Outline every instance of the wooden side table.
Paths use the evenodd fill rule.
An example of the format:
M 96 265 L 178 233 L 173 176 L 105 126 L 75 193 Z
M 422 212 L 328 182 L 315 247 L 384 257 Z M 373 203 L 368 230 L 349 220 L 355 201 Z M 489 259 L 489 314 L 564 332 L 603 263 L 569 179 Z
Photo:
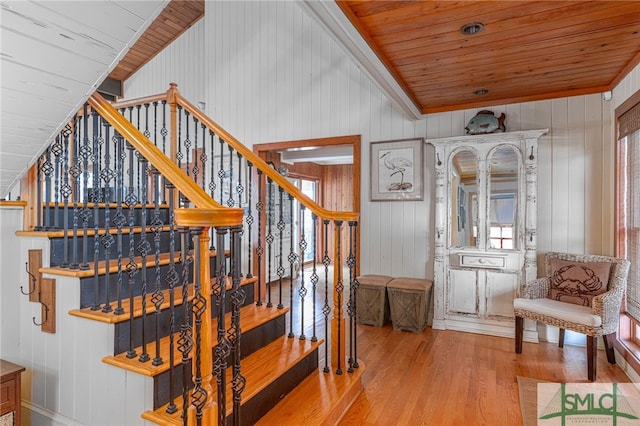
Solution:
M 21 372 L 26 369 L 19 365 L 0 359 L 1 382 L 0 389 L 0 426 L 21 426 L 20 420 L 21 408 L 20 402 L 21 400 Z

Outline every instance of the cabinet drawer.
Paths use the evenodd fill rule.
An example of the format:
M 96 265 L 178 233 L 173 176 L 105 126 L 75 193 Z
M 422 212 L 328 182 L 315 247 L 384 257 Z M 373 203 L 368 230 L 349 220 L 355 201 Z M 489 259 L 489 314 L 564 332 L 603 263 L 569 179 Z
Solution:
M 460 254 L 460 266 L 469 266 L 485 268 L 505 268 L 505 257 L 494 257 L 482 255 L 474 255 Z
M 9 380 L 2 383 L 0 387 L 0 413 L 5 414 L 6 412 L 13 411 L 15 407 L 16 401 L 15 399 L 16 395 L 16 380 Z

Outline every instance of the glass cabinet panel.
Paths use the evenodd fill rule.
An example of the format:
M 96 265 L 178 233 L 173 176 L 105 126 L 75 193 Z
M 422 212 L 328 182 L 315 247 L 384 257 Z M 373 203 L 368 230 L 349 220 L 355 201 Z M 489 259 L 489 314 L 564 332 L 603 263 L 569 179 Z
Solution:
M 477 247 L 477 226 L 478 218 L 477 199 L 476 195 L 478 190 L 478 163 L 477 154 L 471 150 L 460 150 L 453 156 L 451 168 L 452 172 L 451 177 L 451 201 L 450 205 L 451 209 L 451 245 L 461 247 Z
M 520 179 L 519 172 L 520 168 L 518 151 L 512 146 L 499 146 L 490 153 L 488 173 L 489 177 L 488 221 L 489 249 L 518 249 L 517 223 L 518 211 L 518 194 Z

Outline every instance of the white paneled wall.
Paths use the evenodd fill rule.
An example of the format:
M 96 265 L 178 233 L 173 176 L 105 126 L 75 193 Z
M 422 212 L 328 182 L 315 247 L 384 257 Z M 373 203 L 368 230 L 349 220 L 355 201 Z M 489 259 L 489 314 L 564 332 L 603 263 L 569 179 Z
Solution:
M 426 146 L 424 163 L 426 184 L 424 202 L 369 202 L 369 142 L 418 137 L 434 138 L 461 135 L 468 120 L 482 108 L 429 115 L 420 120 L 407 119 L 329 35 L 296 2 L 207 2 L 204 19 L 127 82 L 125 92 L 129 96 L 142 96 L 166 87 L 170 80 L 178 81 L 181 91 L 193 102 L 206 101 L 208 114 L 247 146 L 260 143 L 357 134 L 362 136 L 362 173 L 361 258 L 362 272 L 431 278 L 433 274 L 433 148 Z M 600 94 L 490 107 L 497 114 L 506 113 L 508 130 L 550 128 L 550 133 L 541 139 L 539 153 L 538 247 L 540 252 L 552 250 L 611 254 L 613 249 L 613 153 L 612 102 L 603 101 Z M 637 69 L 621 84 L 625 97 L 637 89 L 639 77 Z M 195 81 L 182 80 L 193 74 Z

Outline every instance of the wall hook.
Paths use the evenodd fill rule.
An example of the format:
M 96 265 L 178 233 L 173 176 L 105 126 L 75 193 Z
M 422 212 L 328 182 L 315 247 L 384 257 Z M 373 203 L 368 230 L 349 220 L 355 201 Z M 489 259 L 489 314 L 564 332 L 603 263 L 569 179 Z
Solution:
M 28 266 L 28 262 L 25 262 L 25 269 L 27 273 L 30 277 L 29 288 L 28 292 L 23 291 L 23 286 L 20 286 L 20 290 L 23 295 L 29 295 L 33 293 L 35 291 L 36 287 L 36 277 L 29 270 Z
M 442 162 L 439 157 L 439 153 L 436 154 L 437 160 L 437 165 L 440 166 L 442 165 Z
M 535 158 L 534 154 L 533 153 L 534 149 L 533 145 L 531 148 L 531 152 L 529 156 L 529 160 L 533 161 Z
M 36 322 L 36 318 L 35 315 L 32 319 L 33 324 L 36 326 L 41 326 L 45 324 L 47 322 L 48 318 L 48 313 L 49 309 L 48 306 L 42 303 L 41 304 L 44 309 L 44 319 L 39 323 Z

